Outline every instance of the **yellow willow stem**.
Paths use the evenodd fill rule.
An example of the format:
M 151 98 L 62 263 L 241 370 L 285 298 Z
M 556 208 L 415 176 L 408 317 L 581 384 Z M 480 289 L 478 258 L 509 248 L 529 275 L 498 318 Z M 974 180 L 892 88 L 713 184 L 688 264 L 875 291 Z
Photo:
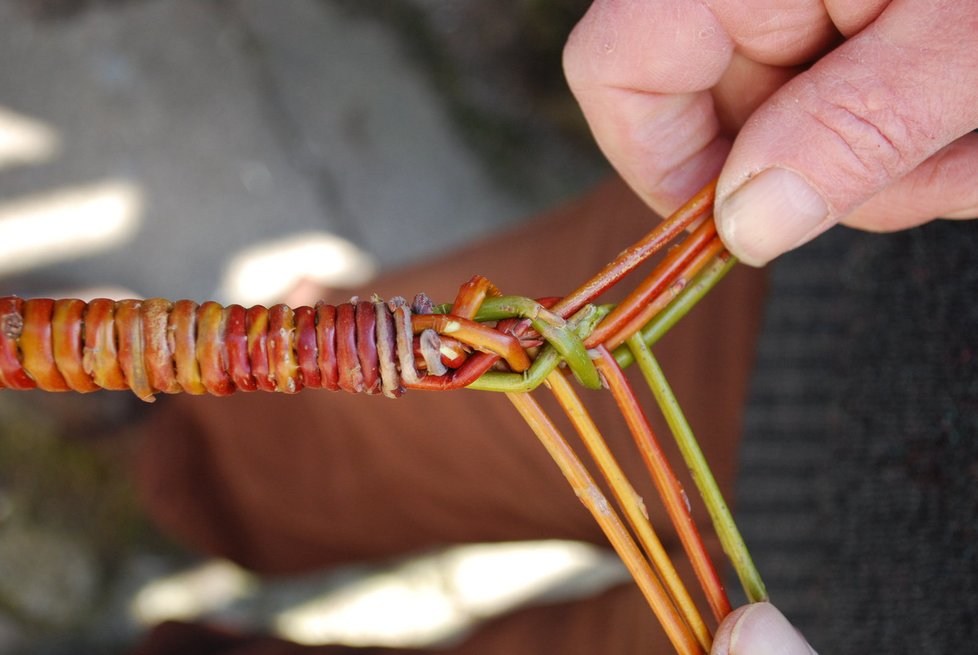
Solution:
M 556 463 L 580 500 L 591 513 L 633 577 L 677 652 L 683 655 L 705 655 L 704 651 L 679 614 L 627 530 L 579 459 L 556 427 L 541 407 L 528 393 L 507 393 L 507 396 L 537 436 Z
M 630 484 L 589 413 L 572 386 L 561 372 L 555 370 L 546 378 L 551 390 L 577 431 L 601 473 L 608 483 L 619 505 L 661 580 L 671 595 L 676 606 L 696 636 L 703 649 L 708 651 L 712 642 L 712 636 L 690 595 L 651 525 L 642 499 Z
M 729 557 L 749 601 L 756 602 L 767 600 L 766 588 L 756 568 L 706 460 L 660 366 L 640 335 L 632 335 L 627 342 L 672 431 L 678 446 L 708 511 L 725 553 Z

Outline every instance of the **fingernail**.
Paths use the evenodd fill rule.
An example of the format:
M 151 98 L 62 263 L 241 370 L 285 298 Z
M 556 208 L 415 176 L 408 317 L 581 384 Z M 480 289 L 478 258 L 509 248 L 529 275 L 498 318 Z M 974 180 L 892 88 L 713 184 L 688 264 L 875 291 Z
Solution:
M 733 628 L 730 638 L 729 651 L 730 655 L 813 655 L 814 652 L 794 626 L 770 603 L 756 603 L 748 608 L 741 616 Z
M 765 170 L 748 181 L 724 201 L 716 210 L 718 232 L 731 253 L 746 263 L 757 266 L 764 264 L 781 254 L 805 243 L 829 227 L 828 208 L 823 198 L 796 173 L 783 169 L 774 168 Z

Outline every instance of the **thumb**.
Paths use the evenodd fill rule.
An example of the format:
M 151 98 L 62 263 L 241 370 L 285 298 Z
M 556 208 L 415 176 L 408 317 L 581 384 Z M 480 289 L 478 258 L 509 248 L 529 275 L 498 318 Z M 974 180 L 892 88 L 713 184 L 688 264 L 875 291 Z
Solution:
M 800 634 L 774 606 L 768 603 L 755 603 L 738 609 L 722 622 L 716 634 L 710 655 L 815 655 L 814 651 Z
M 784 86 L 753 114 L 739 134 L 719 180 L 716 205 L 717 228 L 729 249 L 748 264 L 760 265 L 808 241 L 854 212 L 883 190 L 905 183 L 914 186 L 915 221 L 903 216 L 894 226 L 910 226 L 941 214 L 968 212 L 969 207 L 959 206 L 964 188 L 974 189 L 978 148 L 971 138 L 963 157 L 931 157 L 978 125 L 978 19 L 972 0 L 915 2 L 894 0 L 875 22 Z M 856 217 L 851 224 L 871 228 L 881 225 L 880 220 L 860 222 Z M 963 170 L 946 170 L 950 160 Z M 925 174 L 907 175 L 919 167 Z

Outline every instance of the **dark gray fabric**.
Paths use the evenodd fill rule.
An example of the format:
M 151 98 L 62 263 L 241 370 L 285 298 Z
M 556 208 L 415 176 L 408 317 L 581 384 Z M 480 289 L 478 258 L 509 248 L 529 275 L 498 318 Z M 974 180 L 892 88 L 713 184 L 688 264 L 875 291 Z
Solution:
M 978 223 L 942 222 L 893 235 L 870 235 L 838 229 L 779 261 L 775 268 L 747 417 L 738 488 L 740 522 L 773 598 L 822 654 L 974 652 L 978 635 Z

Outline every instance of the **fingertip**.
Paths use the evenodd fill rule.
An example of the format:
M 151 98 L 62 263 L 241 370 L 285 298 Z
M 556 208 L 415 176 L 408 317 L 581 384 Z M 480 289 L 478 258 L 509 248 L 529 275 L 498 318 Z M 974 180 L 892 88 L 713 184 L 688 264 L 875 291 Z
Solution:
M 716 635 L 711 655 L 813 655 L 814 651 L 804 638 L 776 607 L 766 602 L 758 602 L 739 609 L 728 617 L 721 625 Z
M 715 634 L 712 646 L 710 651 L 710 655 L 731 655 L 731 637 L 734 630 L 745 613 L 752 611 L 756 604 L 752 604 L 740 607 L 728 615 L 720 624 Z

